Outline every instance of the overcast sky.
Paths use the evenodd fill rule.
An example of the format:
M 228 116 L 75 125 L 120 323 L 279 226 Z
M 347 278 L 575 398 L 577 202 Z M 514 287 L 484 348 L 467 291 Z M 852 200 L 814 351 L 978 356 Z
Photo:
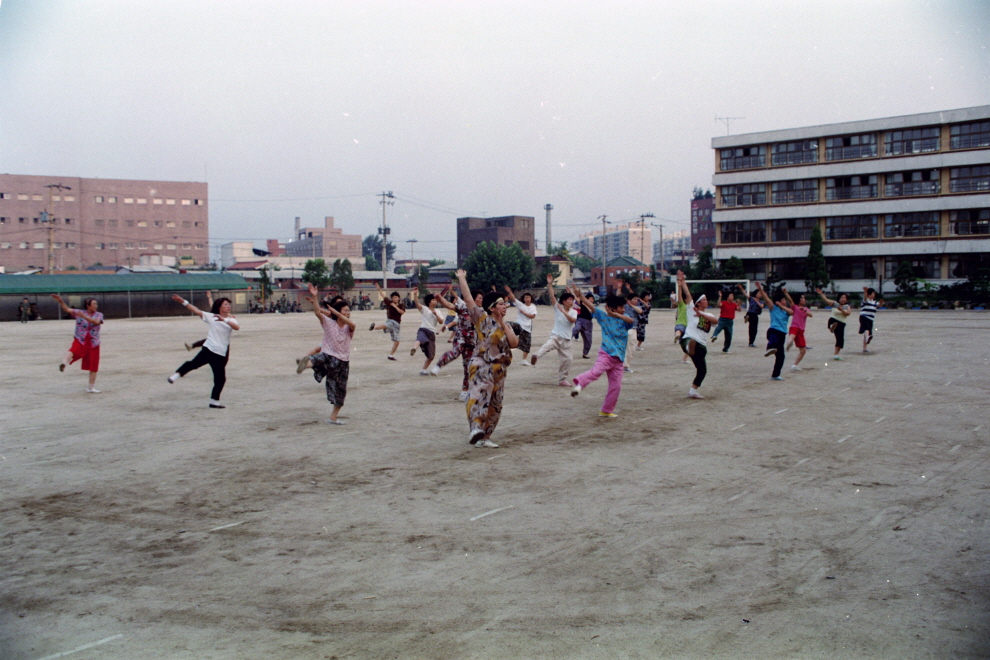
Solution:
M 1 0 L 0 5 L 0 173 L 208 182 L 212 242 L 291 237 L 295 215 L 307 226 L 319 226 L 328 214 L 348 233 L 373 234 L 381 220 L 378 192 L 395 192 L 387 217 L 402 258 L 415 238 L 416 257 L 454 257 L 456 216 L 530 215 L 537 218 L 537 240 L 543 248 L 545 203 L 553 204 L 553 240 L 570 240 L 597 226 L 600 214 L 620 222 L 653 212 L 668 232 L 687 227 L 692 188 L 710 186 L 715 162 L 710 139 L 727 131 L 717 117 L 742 117 L 729 123 L 735 134 L 990 104 L 990 0 L 605 1 L 443 1 L 380 2 L 212 0 Z

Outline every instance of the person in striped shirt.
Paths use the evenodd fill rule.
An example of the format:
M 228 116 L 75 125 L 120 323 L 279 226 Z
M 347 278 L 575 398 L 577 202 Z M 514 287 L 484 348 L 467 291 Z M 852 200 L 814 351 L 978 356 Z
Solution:
M 872 288 L 864 287 L 864 297 L 860 307 L 859 318 L 860 325 L 859 334 L 863 335 L 863 353 L 870 353 L 867 347 L 873 338 L 873 329 L 875 316 L 878 306 L 876 299 L 876 291 Z

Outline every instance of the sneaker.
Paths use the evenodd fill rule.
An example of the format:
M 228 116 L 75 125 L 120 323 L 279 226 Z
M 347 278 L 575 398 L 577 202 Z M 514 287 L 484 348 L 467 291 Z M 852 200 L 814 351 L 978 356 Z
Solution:
M 637 351 L 643 351 L 646 350 L 641 347 L 638 346 L 634 349 Z
M 522 358 L 524 359 L 520 362 L 520 366 L 531 366 L 528 361 L 528 358 Z
M 376 324 L 372 322 L 370 325 L 369 330 L 370 331 L 374 331 L 375 327 Z
M 97 389 L 90 387 L 91 388 L 87 388 L 86 392 L 89 393 L 101 393 L 101 391 Z
M 589 359 L 589 356 L 585 354 L 586 355 L 582 355 L 582 358 L 585 359 Z
M 429 369 L 428 373 L 433 376 L 438 376 L 440 372 L 440 369 L 439 365 L 435 365 Z
M 837 361 L 845 361 L 843 360 L 845 359 L 840 356 L 835 356 L 833 359 Z
M 337 419 L 328 419 L 328 423 L 332 425 L 345 425 L 345 421 Z
M 468 392 L 464 391 L 462 391 L 457 399 L 461 402 L 466 402 L 468 399 Z
M 615 418 L 619 416 L 615 413 L 609 412 L 600 412 L 599 411 L 598 416 L 604 418 Z
M 63 361 L 59 366 L 59 370 L 60 372 L 64 372 L 66 368 L 66 365 Z
M 536 364 L 538 359 L 536 355 L 535 354 L 530 356 L 530 366 L 534 366 L 534 368 Z
M 722 352 L 727 354 L 731 354 L 732 352 L 731 350 L 727 349 L 723 349 Z
M 396 361 L 396 358 L 394 357 L 395 356 L 390 354 L 386 356 L 388 360 Z
M 297 366 L 296 373 L 301 374 L 309 365 L 309 357 L 307 356 L 302 358 L 297 359 Z
M 770 356 L 776 354 L 778 349 L 776 348 L 771 348 L 767 349 L 764 355 L 764 357 Z
M 748 347 L 752 348 L 756 348 L 755 344 L 751 344 L 753 343 L 749 344 L 748 343 Z
M 187 350 L 188 351 L 192 351 L 194 347 L 193 346 L 193 345 L 187 342 L 187 343 L 184 344 Z
M 171 384 L 173 384 L 182 376 L 177 372 L 169 376 L 167 380 Z
M 423 376 L 427 376 L 431 375 L 429 371 L 425 370 L 421 370 L 419 373 L 419 375 Z
M 872 352 L 867 349 L 863 349 L 862 353 L 867 354 L 869 353 Z
M 410 351 L 410 356 L 412 356 L 414 357 L 416 353 L 416 348 L 412 348 Z
M 223 409 L 226 407 L 225 406 L 216 401 L 211 401 L 209 404 L 209 408 L 218 409 Z
M 469 434 L 469 444 L 474 445 L 484 436 L 484 431 L 481 429 L 473 429 Z
M 563 380 L 558 383 L 559 386 L 564 387 L 571 387 L 572 385 L 569 381 L 565 380 Z
M 803 369 L 796 365 L 793 365 L 789 368 L 793 371 L 803 371 L 801 370 Z
M 490 440 L 486 439 L 477 442 L 473 445 L 477 448 L 497 448 L 500 446 Z
M 634 370 L 631 368 L 627 366 L 625 366 L 623 370 L 625 374 L 626 373 L 634 373 Z
M 871 343 L 873 338 L 873 334 L 871 333 L 868 338 L 867 343 L 867 344 Z
M 697 390 L 693 388 L 689 390 L 688 397 L 694 399 L 702 399 L 704 398 Z
M 571 390 L 571 396 L 573 397 L 577 397 L 583 389 L 581 385 L 576 383 L 575 383 Z
M 779 376 L 775 376 L 770 378 L 773 380 L 778 381 L 783 381 L 784 379 L 783 377 Z

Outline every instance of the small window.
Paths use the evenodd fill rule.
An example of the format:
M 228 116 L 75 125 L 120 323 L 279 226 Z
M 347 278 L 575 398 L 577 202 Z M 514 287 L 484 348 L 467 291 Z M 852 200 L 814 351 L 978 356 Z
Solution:
M 35 201 L 43 201 L 43 195 L 38 194 L 34 194 L 33 196 L 32 194 L 32 200 Z
M 137 204 L 147 204 L 147 198 L 138 198 L 137 200 Z
M 129 197 L 125 197 L 124 199 L 124 203 L 127 204 L 133 204 L 134 202 L 134 198 Z
M 94 197 L 95 204 L 96 203 L 104 203 L 104 196 L 100 195 L 98 195 Z
M 108 243 L 107 248 L 107 249 L 111 249 L 115 250 L 118 249 L 118 244 L 116 243 Z
M 4 243 L 0 243 L 0 249 L 10 249 L 11 245 L 11 243 L 7 242 L 2 242 Z
M 73 242 L 66 242 L 65 246 L 67 250 L 68 249 L 75 249 L 77 245 Z
M 192 226 L 192 223 L 189 221 L 183 221 L 182 223 L 182 227 L 184 228 L 188 228 Z
M 153 200 L 153 204 L 158 205 L 162 205 L 164 202 L 165 201 L 161 198 L 154 198 Z
M 197 199 L 195 201 L 196 206 L 197 205 L 205 205 L 206 201 L 205 200 Z
M 167 250 L 171 250 L 173 251 L 177 249 L 177 245 L 175 244 L 166 244 L 166 248 Z
M 117 203 L 117 197 L 115 196 L 110 196 L 107 198 L 107 202 L 110 203 Z
M 147 221 L 141 220 L 139 221 L 137 221 L 137 227 L 141 227 L 141 228 L 149 226 L 147 225 Z
M 118 225 L 118 220 L 114 219 L 111 219 L 107 220 L 107 225 L 110 227 L 117 227 Z
M 65 218 L 64 220 L 64 224 L 72 224 L 73 220 L 72 218 Z
M 7 224 L 8 218 L 6 217 L 0 217 L 0 224 Z
M 97 242 L 99 243 L 95 243 L 94 248 L 94 249 L 99 250 L 103 250 L 105 247 L 105 243 Z
M 173 221 L 166 221 L 165 226 L 169 228 L 173 228 L 176 227 L 176 223 Z
M 125 220 L 125 226 L 128 227 L 133 227 L 135 223 L 135 221 L 133 220 Z
M 132 243 L 125 243 L 125 249 L 134 249 L 134 244 Z
M 64 199 L 64 201 L 69 202 L 73 202 L 76 200 L 75 199 L 74 195 L 66 195 Z
M 139 248 L 137 249 L 147 249 L 147 244 L 142 242 L 139 242 L 137 247 Z
M 97 226 L 103 226 L 104 224 L 104 220 L 102 219 L 95 219 L 94 221 L 94 225 Z
M 45 249 L 45 243 L 41 242 L 37 242 L 33 244 L 33 248 L 36 249 Z
M 25 201 L 29 200 L 29 195 L 25 194 L 18 194 L 16 198 L 20 201 Z
M 163 245 L 161 244 L 154 244 L 154 249 L 157 250 L 161 250 L 163 249 Z
M 176 201 L 175 199 L 166 199 L 166 205 L 175 205 Z
M 191 200 L 187 199 L 182 199 L 181 201 L 181 205 L 191 205 Z
M 155 220 L 157 221 L 153 221 L 153 225 L 156 227 L 161 227 L 162 225 L 162 221 L 161 221 Z

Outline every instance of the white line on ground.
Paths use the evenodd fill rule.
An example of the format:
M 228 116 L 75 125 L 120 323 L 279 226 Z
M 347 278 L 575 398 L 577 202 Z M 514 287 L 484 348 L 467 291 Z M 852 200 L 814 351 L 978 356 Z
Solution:
M 667 451 L 666 453 L 670 453 L 684 449 L 688 448 L 694 445 L 690 444 L 668 450 Z
M 58 653 L 44 657 L 38 660 L 52 660 L 95 647 L 123 637 L 123 634 L 119 634 L 88 644 L 84 645 L 72 650 Z
M 749 493 L 747 492 L 749 491 L 745 491 L 736 495 L 735 495 L 727 500 L 729 502 L 733 501 Z
M 914 405 L 911 403 L 909 403 L 905 405 L 903 409 L 906 409 L 911 407 Z
M 51 459 L 47 460 L 25 463 L 18 464 L 21 466 L 27 466 L 45 464 L 55 462 L 65 461 L 70 460 L 74 460 L 74 457 L 66 457 L 64 458 Z
M 737 430 L 747 425 L 744 423 L 736 426 L 729 430 L 732 431 Z
M 811 460 L 810 458 L 804 458 L 795 464 L 795 467 L 799 466 Z
M 876 420 L 875 421 L 874 423 L 878 423 L 886 419 L 888 417 L 884 416 L 882 416 Z
M 247 521 L 241 521 L 239 522 L 233 523 L 220 526 L 207 530 L 210 532 L 216 531 L 237 526 L 244 524 Z
M 780 414 L 784 412 L 787 412 L 789 409 L 786 408 L 778 411 L 772 414 L 776 415 Z
M 961 447 L 961 445 L 956 445 L 950 449 L 949 452 L 949 453 L 953 453 L 960 449 Z
M 506 456 L 506 454 L 502 453 L 495 455 L 485 459 L 489 461 Z
M 41 426 L 37 426 L 35 427 L 27 427 L 19 429 L 15 429 L 11 430 L 11 433 L 13 433 L 21 431 L 34 430 L 44 428 Z
M 946 387 L 950 385 L 953 381 L 949 380 L 951 381 L 946 382 L 943 386 L 944 387 Z
M 490 515 L 504 511 L 509 509 L 514 508 L 514 505 L 508 505 L 510 506 L 500 508 L 483 513 L 473 517 L 468 520 L 470 521 L 475 521 Z
M 836 442 L 841 443 L 850 438 L 851 438 L 851 435 L 848 435 L 841 438 Z
M 983 428 L 981 424 L 973 429 L 973 432 L 976 432 Z
M 848 390 L 852 388 L 851 387 L 847 387 L 840 390 L 839 391 L 839 392 L 843 392 Z

